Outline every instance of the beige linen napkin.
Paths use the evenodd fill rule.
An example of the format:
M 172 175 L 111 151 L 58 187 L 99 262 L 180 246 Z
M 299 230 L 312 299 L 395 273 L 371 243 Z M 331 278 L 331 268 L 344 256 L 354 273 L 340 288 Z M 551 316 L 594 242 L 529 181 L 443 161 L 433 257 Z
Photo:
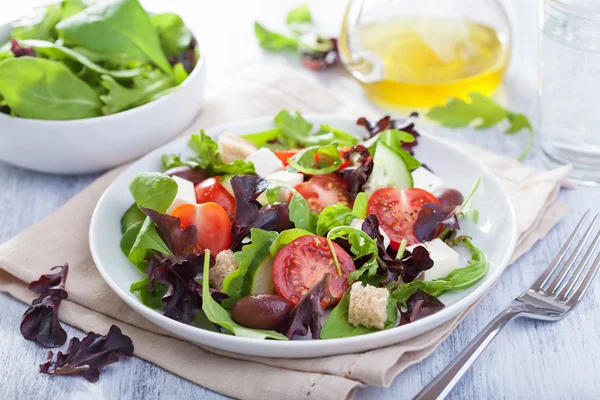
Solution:
M 47 218 L 0 246 L 0 289 L 29 304 L 35 295 L 27 290 L 27 284 L 49 270 L 51 266 L 69 262 L 70 270 L 67 285 L 69 298 L 62 303 L 60 314 L 62 320 L 85 331 L 106 332 L 111 324 L 116 324 L 133 339 L 136 355 L 189 380 L 213 390 L 234 397 L 252 399 L 292 399 L 303 398 L 336 399 L 351 398 L 356 388 L 362 385 L 389 385 L 401 371 L 431 354 L 465 316 L 468 311 L 420 337 L 385 348 L 362 353 L 312 359 L 292 360 L 241 356 L 201 347 L 176 338 L 138 315 L 117 297 L 104 282 L 95 268 L 88 247 L 88 227 L 94 206 L 105 189 L 124 168 L 119 168 L 105 174 Z M 345 103 L 323 88 L 304 79 L 296 73 L 276 68 L 260 66 L 248 69 L 230 89 L 207 101 L 199 117 L 186 135 L 199 128 L 259 116 L 271 116 L 283 108 L 301 111 L 345 115 L 356 118 L 361 111 Z M 525 252 L 557 222 L 565 211 L 565 206 L 553 202 L 557 192 L 566 182 L 569 167 L 542 172 L 483 150 L 471 151 L 500 176 L 508 189 L 517 211 L 520 227 L 520 238 L 513 260 Z

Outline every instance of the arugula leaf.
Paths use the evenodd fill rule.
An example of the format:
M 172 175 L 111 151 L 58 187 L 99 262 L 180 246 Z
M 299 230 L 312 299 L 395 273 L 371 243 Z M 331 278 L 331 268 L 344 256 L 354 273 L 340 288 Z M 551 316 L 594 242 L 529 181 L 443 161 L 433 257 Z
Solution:
M 135 282 L 131 284 L 130 288 L 130 292 L 137 295 L 142 303 L 143 304 L 153 309 L 159 310 L 163 309 L 165 305 L 162 301 L 163 296 L 167 293 L 168 289 L 168 285 L 160 283 L 154 280 L 153 284 L 155 292 L 155 294 L 151 294 L 148 289 L 148 276 L 140 281 Z
M 327 206 L 319 215 L 317 225 L 316 234 L 320 236 L 324 236 L 332 229 L 341 226 L 348 226 L 354 218 L 354 215 L 351 209 L 344 204 L 338 203 L 338 204 Z
M 163 13 L 151 16 L 151 21 L 158 33 L 163 51 L 167 57 L 175 56 L 183 52 L 189 46 L 193 39 L 191 31 L 187 28 L 179 15 L 172 13 Z
M 301 195 L 296 192 L 294 193 L 288 207 L 289 211 L 289 219 L 293 222 L 295 227 L 310 232 L 316 232 L 317 227 L 318 215 L 310 210 L 306 201 Z
M 117 0 L 109 2 L 100 2 L 62 21 L 56 25 L 60 38 L 68 45 L 75 45 L 83 47 L 96 53 L 106 61 L 124 60 L 142 62 L 151 62 L 167 73 L 172 73 L 172 68 L 161 47 L 159 36 L 148 15 L 137 0 Z
M 305 230 L 296 228 L 297 229 L 289 229 L 281 232 L 273 242 L 271 245 L 269 250 L 272 257 L 275 257 L 281 249 L 293 241 L 301 237 L 306 236 L 312 235 L 314 234 Z
M 6 59 L 0 63 L 0 94 L 6 103 L 16 115 L 26 118 L 49 120 L 69 120 L 95 117 L 101 115 L 100 109 L 102 104 L 95 90 L 77 76 L 63 64 L 53 61 L 40 58 L 24 57 Z
M 228 311 L 216 302 L 212 297 L 210 293 L 209 278 L 210 251 L 206 250 L 204 262 L 204 268 L 202 282 L 202 309 L 210 321 L 228 330 L 237 336 L 259 339 L 269 339 L 288 340 L 286 336 L 274 331 L 253 329 L 243 327 L 233 321 Z
M 289 12 L 287 18 L 286 22 L 291 28 L 295 32 L 299 34 L 306 32 L 309 28 L 312 23 L 312 17 L 307 3 L 304 3 L 293 9 Z
M 11 38 L 16 39 L 39 39 L 44 40 L 56 38 L 55 31 L 55 27 L 61 17 L 61 4 L 52 4 L 45 7 L 39 7 L 34 9 L 33 13 L 24 17 L 17 21 L 12 25 Z
M 437 106 L 433 108 L 427 113 L 427 117 L 449 128 L 458 128 L 467 126 L 476 120 L 481 122 L 475 125 L 475 129 L 485 129 L 493 127 L 503 120 L 508 120 L 510 127 L 504 132 L 507 134 L 514 134 L 524 129 L 529 130 L 530 134 L 529 140 L 522 152 L 517 159 L 522 160 L 528 153 L 533 142 L 534 134 L 533 128 L 525 115 L 507 110 L 496 103 L 490 98 L 479 93 L 468 93 L 471 102 L 468 103 L 460 99 L 454 98 L 448 100 L 445 106 Z
M 318 175 L 327 174 L 336 171 L 342 164 L 344 160 L 340 156 L 337 146 L 333 144 L 321 146 L 313 146 L 305 149 L 288 159 L 288 165 L 295 170 L 302 173 L 310 175 Z
M 367 216 L 368 202 L 369 197 L 367 193 L 363 192 L 359 192 L 355 199 L 353 207 L 352 212 L 355 218 L 363 219 Z
M 266 257 L 270 257 L 270 247 L 278 236 L 277 232 L 267 231 L 260 229 L 253 228 L 251 231 L 251 243 L 242 247 L 241 251 L 235 253 L 235 257 L 240 263 L 239 268 L 234 271 L 224 279 L 222 292 L 226 293 L 230 297 L 222 302 L 223 306 L 230 309 L 239 298 L 250 294 L 253 274 L 259 267 Z
M 321 339 L 329 339 L 356 336 L 380 331 L 375 328 L 368 328 L 361 325 L 357 326 L 352 325 L 348 321 L 350 298 L 350 289 L 348 289 L 338 304 L 333 310 L 324 324 L 321 333 Z M 390 297 L 386 308 L 387 314 L 387 319 L 384 325 L 384 330 L 389 329 L 395 326 L 397 318 L 397 311 L 396 302 Z
M 299 40 L 295 38 L 282 35 L 273 31 L 269 30 L 259 23 L 255 21 L 254 26 L 254 33 L 259 42 L 260 47 L 270 51 L 297 51 L 299 46 Z
M 433 296 L 438 297 L 446 291 L 453 290 L 464 289 L 471 286 L 480 280 L 487 273 L 487 261 L 483 252 L 472 244 L 469 239 L 464 238 L 461 243 L 469 249 L 473 253 L 466 267 L 456 269 L 445 277 L 431 281 L 420 281 L 416 280 L 407 284 L 400 285 L 397 289 L 392 292 L 392 296 L 401 304 L 405 304 L 408 298 L 419 289 Z
M 479 213 L 477 209 L 473 206 L 471 201 L 481 182 L 481 178 L 478 178 L 474 186 L 468 195 L 465 199 L 460 207 L 460 215 L 470 220 L 477 225 L 479 217 Z
M 137 175 L 131 182 L 129 186 L 130 191 L 135 201 L 138 206 L 151 209 L 160 213 L 164 213 L 173 202 L 177 194 L 178 186 L 174 180 L 164 173 L 154 173 L 144 172 Z
M 102 108 L 103 114 L 107 115 L 112 114 L 144 104 L 153 99 L 155 95 L 164 91 L 174 86 L 175 84 L 174 76 L 162 74 L 158 71 L 155 71 L 147 77 L 143 79 L 134 79 L 133 87 L 129 88 L 123 86 L 110 76 L 106 75 L 101 75 L 101 84 L 108 92 L 99 97 L 105 104 Z

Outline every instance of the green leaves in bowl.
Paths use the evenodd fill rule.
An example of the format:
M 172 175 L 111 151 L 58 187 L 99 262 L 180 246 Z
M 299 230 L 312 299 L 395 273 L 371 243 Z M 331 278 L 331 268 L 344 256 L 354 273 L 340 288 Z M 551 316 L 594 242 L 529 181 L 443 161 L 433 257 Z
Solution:
M 143 105 L 175 90 L 190 74 L 199 57 L 195 39 L 180 17 L 172 13 L 149 15 L 136 0 L 115 0 L 108 2 L 97 2 L 86 0 L 63 0 L 62 2 L 37 9 L 35 13 L 14 23 L 10 42 L 0 46 L 0 111 L 19 117 L 46 120 L 69 120 L 95 117 L 112 114 Z

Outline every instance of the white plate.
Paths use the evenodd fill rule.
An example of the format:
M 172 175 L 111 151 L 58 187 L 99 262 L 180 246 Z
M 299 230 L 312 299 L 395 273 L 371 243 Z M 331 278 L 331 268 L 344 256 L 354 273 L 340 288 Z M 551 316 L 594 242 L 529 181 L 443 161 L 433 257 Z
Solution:
M 415 337 L 436 327 L 462 312 L 486 292 L 499 277 L 514 249 L 517 236 L 517 226 L 514 211 L 509 199 L 500 182 L 490 171 L 465 153 L 430 135 L 421 134 L 415 156 L 445 180 L 446 186 L 458 189 L 466 196 L 479 176 L 483 180 L 474 197 L 474 204 L 480 212 L 478 227 L 462 220 L 462 232 L 472 236 L 474 243 L 487 255 L 489 266 L 486 276 L 475 285 L 465 290 L 445 293 L 440 298 L 447 306 L 437 313 L 407 325 L 367 335 L 340 339 L 295 341 L 256 340 L 212 332 L 175 321 L 143 305 L 138 298 L 129 291 L 130 284 L 143 278 L 143 274 L 131 265 L 120 249 L 120 218 L 133 201 L 127 185 L 140 172 L 161 171 L 161 155 L 167 153 L 180 153 L 184 155 L 192 155 L 186 144 L 187 138 L 176 140 L 156 150 L 137 161 L 117 178 L 100 199 L 93 215 L 90 228 L 90 245 L 92 256 L 99 271 L 111 288 L 131 307 L 152 322 L 180 337 L 199 344 L 223 350 L 250 355 L 286 358 L 305 358 L 364 351 L 390 345 Z M 263 118 L 220 126 L 207 130 L 207 134 L 216 137 L 225 129 L 240 134 L 264 130 L 273 128 L 272 118 Z M 327 124 L 359 135 L 364 129 L 355 125 L 355 119 L 344 118 L 337 116 L 307 115 L 306 119 L 316 124 Z M 461 256 L 461 263 L 466 263 L 466 254 Z

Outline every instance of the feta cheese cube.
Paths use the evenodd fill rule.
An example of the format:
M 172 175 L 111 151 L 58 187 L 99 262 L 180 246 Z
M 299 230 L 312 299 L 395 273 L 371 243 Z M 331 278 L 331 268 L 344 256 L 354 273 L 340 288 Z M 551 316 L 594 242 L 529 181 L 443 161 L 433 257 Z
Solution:
M 269 181 L 270 186 L 283 186 L 279 193 L 278 201 L 282 202 L 284 201 L 288 201 L 292 193 L 290 189 L 303 182 L 304 180 L 304 175 L 301 173 L 294 173 L 283 170 L 267 175 L 265 179 Z
M 257 175 L 264 178 L 271 174 L 284 169 L 284 165 L 283 164 L 272 151 L 266 148 L 261 148 L 256 151 L 248 156 L 245 161 L 253 163 Z
M 362 225 L 364 221 L 363 219 L 354 218 L 351 222 L 350 226 L 355 229 L 362 230 Z M 380 234 L 383 236 L 383 242 L 385 247 L 387 248 L 390 244 L 391 241 L 387 234 L 386 234 L 380 226 L 379 229 Z
M 413 178 L 413 187 L 423 189 L 431 193 L 435 194 L 439 192 L 444 186 L 444 180 L 431 172 L 424 167 L 421 166 L 414 170 L 411 174 Z
M 459 266 L 459 254 L 439 238 L 435 238 L 434 240 L 406 247 L 410 252 L 416 247 L 420 245 L 424 246 L 429 252 L 430 258 L 435 262 L 431 269 L 424 271 L 424 280 L 432 280 L 442 278 L 446 276 Z
M 178 187 L 177 195 L 172 203 L 168 209 L 166 213 L 170 214 L 174 209 L 183 204 L 196 204 L 196 200 L 194 184 L 190 181 L 173 175 L 172 179 L 177 183 Z

